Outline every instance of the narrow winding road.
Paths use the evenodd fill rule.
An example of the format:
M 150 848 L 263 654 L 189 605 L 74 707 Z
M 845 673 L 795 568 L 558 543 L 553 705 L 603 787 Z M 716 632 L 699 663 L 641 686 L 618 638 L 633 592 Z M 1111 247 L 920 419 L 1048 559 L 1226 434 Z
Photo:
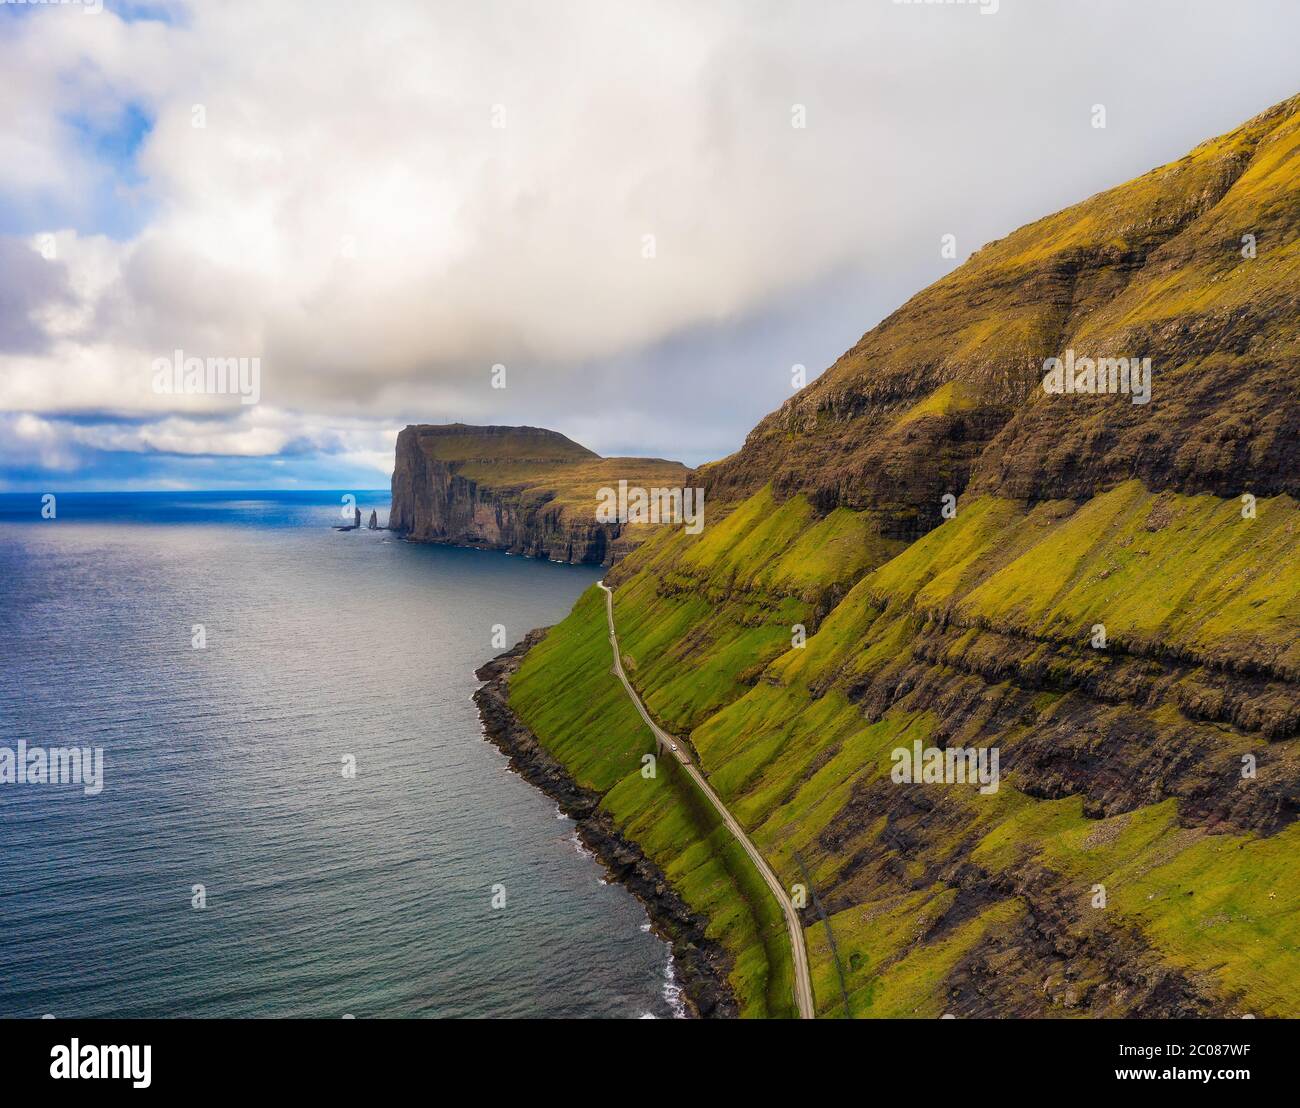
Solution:
M 801 1018 L 810 1019 L 815 1015 L 806 944 L 802 925 L 790 897 L 755 845 L 708 783 L 701 771 L 693 764 L 682 745 L 675 737 L 662 730 L 651 717 L 624 672 L 615 628 L 611 591 L 602 580 L 599 585 L 606 595 L 607 615 L 615 672 L 641 716 L 663 748 L 670 751 L 716 810 L 753 862 L 780 905 L 785 916 L 792 950 L 795 998 Z

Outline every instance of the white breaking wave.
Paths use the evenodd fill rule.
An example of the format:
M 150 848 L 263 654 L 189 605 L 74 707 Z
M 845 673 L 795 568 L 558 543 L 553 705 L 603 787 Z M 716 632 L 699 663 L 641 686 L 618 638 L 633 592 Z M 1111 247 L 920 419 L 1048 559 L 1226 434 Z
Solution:
M 687 1018 L 687 1009 L 683 987 L 677 977 L 674 958 L 670 951 L 664 973 L 663 995 L 673 1013 L 673 1018 Z
M 579 855 L 586 858 L 594 859 L 596 856 L 582 841 L 576 830 L 570 835 L 570 841 Z

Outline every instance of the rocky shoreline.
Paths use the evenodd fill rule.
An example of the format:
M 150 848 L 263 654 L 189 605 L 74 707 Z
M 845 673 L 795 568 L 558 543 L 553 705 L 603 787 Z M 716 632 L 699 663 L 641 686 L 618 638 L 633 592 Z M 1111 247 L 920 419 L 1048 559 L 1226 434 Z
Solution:
M 609 815 L 599 808 L 601 795 L 577 784 L 564 766 L 543 748 L 536 737 L 511 710 L 508 703 L 508 683 L 529 649 L 543 637 L 546 629 L 536 629 L 509 650 L 480 667 L 475 674 L 484 683 L 473 695 L 483 723 L 485 737 L 509 757 L 511 767 L 530 783 L 555 800 L 563 812 L 575 821 L 580 839 L 604 865 L 612 878 L 625 886 L 645 905 L 656 933 L 669 942 L 690 1015 L 707 1018 L 736 1017 L 739 1009 L 727 979 L 732 962 L 721 945 L 704 934 L 708 919 L 692 911 L 639 846 L 622 835 Z

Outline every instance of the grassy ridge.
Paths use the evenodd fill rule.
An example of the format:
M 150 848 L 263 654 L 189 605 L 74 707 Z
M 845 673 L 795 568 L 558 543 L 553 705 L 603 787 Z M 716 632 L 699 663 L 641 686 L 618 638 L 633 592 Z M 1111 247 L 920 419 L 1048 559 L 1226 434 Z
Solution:
M 1300 337 L 1295 292 L 1300 273 L 1300 97 L 1293 97 L 1174 161 L 1024 226 L 982 248 L 874 327 L 814 381 L 757 424 L 737 453 L 702 468 L 701 475 L 715 501 L 742 499 L 772 482 L 784 496 L 804 492 L 817 504 L 881 512 L 887 532 L 916 537 L 940 523 L 939 498 L 964 491 L 1037 501 L 1064 495 L 1082 501 L 1130 477 L 1182 491 L 1300 493 L 1294 445 L 1297 425 L 1295 379 Z M 1146 405 L 1045 396 L 1040 386 L 1045 358 L 1064 356 L 1068 348 L 1088 357 L 1151 356 L 1153 400 Z

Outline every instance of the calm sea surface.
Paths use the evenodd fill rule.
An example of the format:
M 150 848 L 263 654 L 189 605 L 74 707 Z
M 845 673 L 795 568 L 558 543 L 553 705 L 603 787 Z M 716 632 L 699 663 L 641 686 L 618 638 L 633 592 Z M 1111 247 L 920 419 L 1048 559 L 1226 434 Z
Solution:
M 54 520 L 41 520 L 40 495 L 0 495 L 0 745 L 103 747 L 104 787 L 95 797 L 76 784 L 0 784 L 0 1016 L 256 1017 L 671 1016 L 678 1008 L 669 955 L 630 893 L 609 884 L 551 801 L 507 771 L 505 759 L 481 738 L 472 671 L 493 654 L 493 625 L 503 624 L 508 642 L 561 618 L 600 572 L 497 554 L 403 543 L 382 532 L 338 532 L 341 493 L 62 494 Z M 386 522 L 388 495 L 362 493 L 357 506 Z M 504 887 L 505 907 L 493 909 L 494 885 Z M 195 625 L 202 624 L 206 647 L 194 649 Z M 201 884 L 207 907 L 191 906 Z

